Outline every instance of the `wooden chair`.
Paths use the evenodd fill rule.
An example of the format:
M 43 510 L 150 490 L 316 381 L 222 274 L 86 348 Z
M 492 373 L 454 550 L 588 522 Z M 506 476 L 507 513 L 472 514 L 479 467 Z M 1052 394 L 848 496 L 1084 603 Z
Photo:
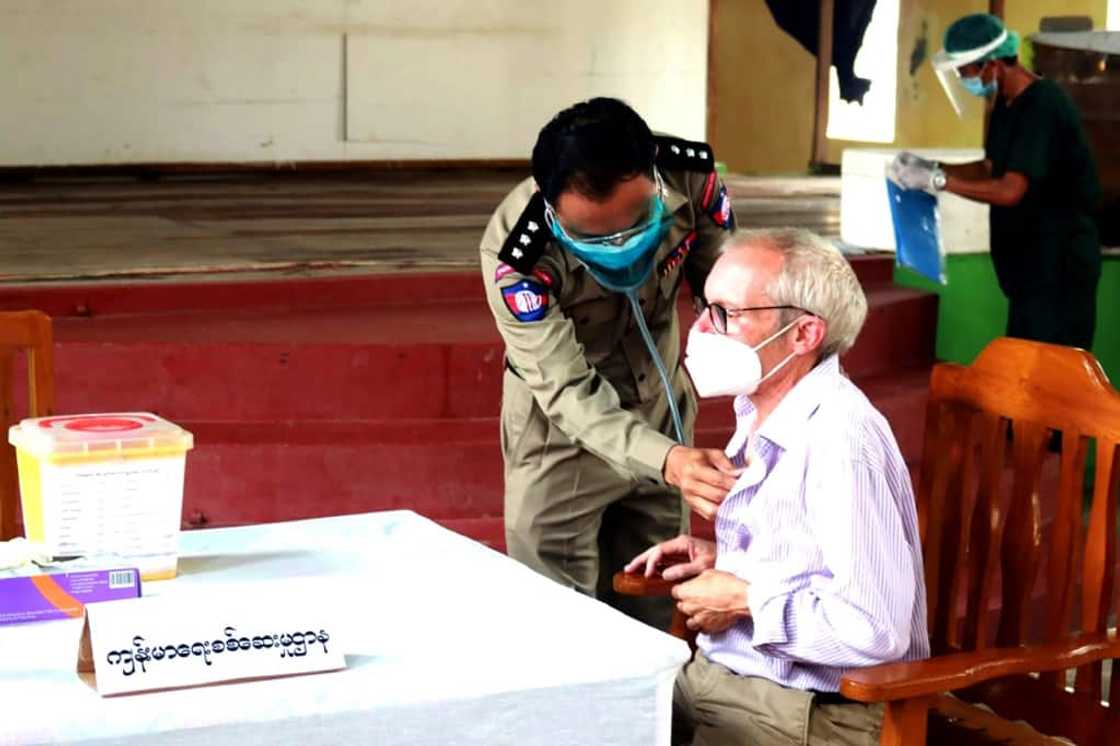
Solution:
M 24 351 L 27 356 L 29 416 L 46 416 L 53 413 L 53 337 L 50 317 L 38 311 L 0 312 L 0 396 L 4 405 L 0 414 L 0 435 L 3 439 L 2 452 L 0 456 L 0 540 L 10 539 L 17 534 L 17 507 L 19 498 L 18 473 L 14 448 L 7 443 L 8 428 L 17 422 L 18 414 L 15 405 L 15 383 L 14 376 L 16 356 Z
M 842 680 L 841 693 L 855 701 L 887 703 L 880 744 L 918 746 L 930 742 L 962 743 L 946 733 L 959 727 L 973 742 L 1040 743 L 1038 733 L 1064 737 L 1086 746 L 1120 743 L 1120 670 L 1116 670 L 1107 708 L 1102 703 L 1102 660 L 1120 658 L 1120 639 L 1107 626 L 1114 608 L 1120 432 L 1120 394 L 1110 384 L 1095 357 L 1083 350 L 1005 338 L 990 343 L 971 366 L 940 364 L 933 369 L 926 423 L 924 453 L 916 493 L 923 549 L 933 658 L 853 670 Z M 1095 474 L 1087 526 L 1082 513 L 1085 467 L 1090 441 L 1096 444 Z M 645 585 L 637 577 L 618 575 L 619 590 L 656 596 L 668 590 L 665 581 Z M 1052 523 L 1043 523 L 1043 506 L 1057 505 Z M 1074 687 L 1066 689 L 1067 671 L 1075 671 Z M 1057 442 L 1053 432 L 1060 432 L 1060 455 L 1050 454 Z M 1016 721 L 1029 722 L 1037 734 Z

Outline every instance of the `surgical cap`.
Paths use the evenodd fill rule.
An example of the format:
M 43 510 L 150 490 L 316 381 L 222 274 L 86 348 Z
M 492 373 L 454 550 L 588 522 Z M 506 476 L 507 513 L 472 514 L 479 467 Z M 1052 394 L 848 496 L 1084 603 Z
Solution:
M 1001 19 L 994 15 L 981 13 L 965 16 L 952 23 L 946 31 L 944 37 L 944 50 L 951 55 L 960 59 L 971 57 L 968 53 L 990 47 L 990 49 L 971 61 L 978 62 L 1018 55 L 1020 43 L 1019 33 L 1006 29 Z M 1006 31 L 1006 36 L 997 46 L 992 46 Z

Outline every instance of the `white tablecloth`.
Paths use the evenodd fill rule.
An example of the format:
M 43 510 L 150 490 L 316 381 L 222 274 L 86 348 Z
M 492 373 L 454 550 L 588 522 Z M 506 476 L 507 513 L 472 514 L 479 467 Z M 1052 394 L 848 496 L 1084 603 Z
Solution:
M 633 621 L 599 603 L 550 582 L 509 559 L 410 512 L 403 511 L 184 533 L 179 578 L 145 585 L 145 595 L 174 593 L 211 605 L 227 591 L 250 594 L 266 586 L 295 594 L 328 595 L 342 612 L 338 638 L 346 650 L 346 671 L 102 699 L 74 673 L 80 619 L 0 628 L 0 744 L 49 743 L 178 744 L 405 744 L 431 746 L 450 744 L 526 745 L 668 744 L 673 678 L 689 653 L 684 643 Z

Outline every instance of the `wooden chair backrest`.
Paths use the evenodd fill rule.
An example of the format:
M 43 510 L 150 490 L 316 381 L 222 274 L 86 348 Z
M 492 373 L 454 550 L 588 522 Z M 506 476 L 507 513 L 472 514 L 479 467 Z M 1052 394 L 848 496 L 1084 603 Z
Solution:
M 943 363 L 934 368 L 925 428 L 925 448 L 917 491 L 920 529 L 923 543 L 933 653 L 1062 640 L 1077 632 L 1104 633 L 1113 604 L 1117 533 L 1118 444 L 1120 440 L 1120 398 L 1094 356 L 1083 350 L 1002 337 L 989 344 L 970 367 Z M 1077 669 L 1076 689 L 1100 699 L 1102 683 L 1100 662 Z M 1088 525 L 1082 518 L 1085 469 L 1091 442 L 1097 449 Z M 1120 686 L 1113 685 L 1110 698 L 1112 708 L 1120 707 Z M 1060 456 L 1051 452 L 1054 431 L 1061 433 Z M 1065 686 L 1063 671 L 1047 677 L 1056 686 Z M 1043 508 L 1055 508 L 1053 521 L 1044 521 Z M 1046 594 L 1039 600 L 1036 590 L 1044 582 Z
M 18 475 L 15 450 L 7 441 L 8 428 L 17 421 L 16 393 L 17 387 L 14 378 L 17 356 L 26 352 L 27 360 L 27 391 L 29 399 L 27 411 L 30 416 L 47 416 L 53 413 L 53 339 L 51 318 L 38 311 L 0 312 L 0 395 L 2 402 L 0 413 L 0 436 L 3 440 L 0 462 L 0 541 L 12 538 L 17 532 L 17 509 L 19 498 Z

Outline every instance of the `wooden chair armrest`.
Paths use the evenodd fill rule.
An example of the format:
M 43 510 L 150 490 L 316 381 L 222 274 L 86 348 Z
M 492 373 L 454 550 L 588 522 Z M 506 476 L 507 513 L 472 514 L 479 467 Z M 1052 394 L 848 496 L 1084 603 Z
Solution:
M 615 592 L 625 595 L 646 597 L 651 596 L 659 597 L 671 595 L 671 589 L 677 582 L 669 581 L 657 576 L 648 578 L 640 574 L 633 574 L 618 570 L 613 577 L 612 585 Z
M 658 576 L 648 578 L 640 574 L 630 574 L 623 571 L 615 572 L 612 581 L 612 586 L 615 592 L 625 595 L 651 597 L 668 597 L 677 581 L 668 581 Z M 668 633 L 686 641 L 694 652 L 697 633 L 687 628 L 686 618 L 679 610 L 674 608 L 670 626 Z
M 995 678 L 1071 668 L 1104 659 L 1120 657 L 1120 640 L 1114 630 L 1106 634 L 1087 634 L 1059 643 L 1011 648 L 992 648 L 970 652 L 948 654 L 920 661 L 892 663 L 861 669 L 850 670 L 841 681 L 840 692 L 848 698 L 867 703 L 894 701 L 966 688 Z

